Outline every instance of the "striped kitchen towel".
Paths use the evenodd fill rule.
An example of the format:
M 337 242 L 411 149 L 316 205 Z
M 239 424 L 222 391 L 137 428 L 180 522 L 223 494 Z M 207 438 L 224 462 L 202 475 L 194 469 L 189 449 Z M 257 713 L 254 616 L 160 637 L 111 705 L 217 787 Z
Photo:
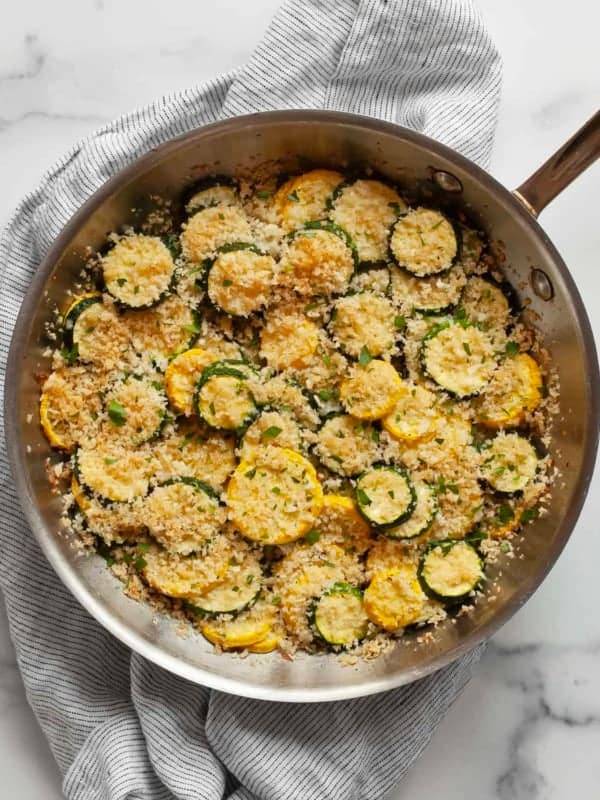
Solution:
M 50 569 L 25 523 L 12 487 L 3 445 L 0 505 L 0 584 L 5 596 L 11 631 L 29 699 L 64 776 L 64 794 L 70 800 L 215 800 L 219 798 L 284 800 L 377 800 L 397 784 L 431 737 L 435 727 L 468 680 L 480 653 L 475 651 L 428 678 L 383 695 L 329 704 L 295 706 L 237 698 L 185 682 L 135 655 L 99 626 L 73 599 Z M 276 108 L 333 108 L 375 116 L 423 131 L 486 166 L 492 144 L 500 86 L 500 59 L 469 0 L 286 0 L 247 65 L 204 85 L 168 96 L 109 125 L 78 144 L 45 176 L 38 188 L 23 201 L 0 239 L 0 261 L 3 271 L 0 299 L 0 356 L 3 370 L 18 307 L 41 257 L 78 206 L 110 176 L 155 145 L 184 132 L 226 116 Z

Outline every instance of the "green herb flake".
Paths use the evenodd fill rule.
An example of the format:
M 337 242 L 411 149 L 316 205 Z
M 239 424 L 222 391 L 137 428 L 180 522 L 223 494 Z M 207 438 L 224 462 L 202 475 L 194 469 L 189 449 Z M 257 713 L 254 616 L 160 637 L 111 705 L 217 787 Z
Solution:
M 510 552 L 511 548 L 510 544 L 507 542 L 503 542 L 500 544 L 500 548 L 501 552 L 506 553 Z
M 150 548 L 150 543 L 141 542 L 137 544 L 136 548 L 139 553 L 146 553 L 148 552 Z
M 518 354 L 520 350 L 519 345 L 514 341 L 511 340 L 506 343 L 505 351 L 508 356 L 514 356 Z
M 117 458 L 106 457 L 105 459 L 104 457 L 104 463 L 109 466 L 114 464 L 118 462 L 120 460 Z
M 261 433 L 261 439 L 266 440 L 276 438 L 282 431 L 281 427 L 274 426 L 270 426 Z
M 274 486 L 273 488 L 272 486 L 271 492 L 277 495 L 279 495 L 281 492 L 281 488 L 278 486 Z
M 246 478 L 252 479 L 255 477 L 256 471 L 256 467 L 253 468 L 249 470 L 244 474 Z
M 308 544 L 313 545 L 320 539 L 321 533 L 320 531 L 315 529 L 310 529 L 305 536 L 305 539 Z
M 274 596 L 271 601 L 273 605 L 277 606 L 281 605 L 281 598 L 278 596 Z
M 254 579 L 254 575 L 253 574 L 249 574 L 246 578 L 246 583 L 247 585 L 251 585 Z
M 504 525 L 508 523 L 513 520 L 515 515 L 513 508 L 509 505 L 506 504 L 499 507 L 496 517 L 496 520 L 499 525 Z
M 372 361 L 372 357 L 367 346 L 363 345 L 359 354 L 358 363 L 362 366 L 366 366 Z
M 194 321 L 193 323 L 186 325 L 183 326 L 183 330 L 192 334 L 200 334 L 201 330 L 199 326 Z
M 407 322 L 405 317 L 401 315 L 397 315 L 394 319 L 394 323 L 395 329 L 399 331 L 402 330 L 406 327 L 407 323 Z
M 140 570 L 144 569 L 147 565 L 147 561 L 141 556 L 139 556 L 135 559 L 134 564 L 134 566 L 136 570 Z
M 468 356 L 471 356 L 472 354 L 471 348 L 469 344 L 465 342 L 463 342 L 463 348 L 465 352 Z
M 108 406 L 108 414 L 112 423 L 118 427 L 121 427 L 126 424 L 127 414 L 125 407 L 115 400 L 111 400 Z
M 216 415 L 215 406 L 213 401 L 211 401 L 209 405 L 209 408 L 210 412 L 213 417 Z
M 257 192 L 256 193 L 256 197 L 261 200 L 267 200 L 272 196 L 272 192 L 267 190 L 261 190 Z
M 127 279 L 125 278 L 119 278 L 115 280 L 117 281 L 116 282 L 119 287 L 123 287 L 126 282 L 127 284 Z
M 363 506 L 367 506 L 371 504 L 371 500 L 367 493 L 361 488 L 357 488 L 356 493 L 359 504 Z
M 233 285 L 233 281 L 230 279 L 224 279 L 222 282 L 222 286 L 225 287 L 229 287 Z
M 531 507 L 533 508 L 526 508 L 521 514 L 520 518 L 520 522 L 524 524 L 530 522 L 539 517 L 539 509 Z
M 294 190 L 294 191 L 287 195 L 287 199 L 292 202 L 300 202 L 300 199 L 298 195 L 296 190 Z

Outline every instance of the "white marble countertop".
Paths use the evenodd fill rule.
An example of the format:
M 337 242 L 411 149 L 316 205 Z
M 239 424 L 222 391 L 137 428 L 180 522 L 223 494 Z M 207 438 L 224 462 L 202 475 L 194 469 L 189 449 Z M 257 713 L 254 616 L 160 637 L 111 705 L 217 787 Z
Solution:
M 600 474 L 598 470 L 575 534 L 555 568 L 533 598 L 496 636 L 471 684 L 449 712 L 425 754 L 393 795 L 394 800 L 441 795 L 447 800 L 560 800 L 574 796 L 600 796 L 600 621 L 596 591 L 600 548 L 596 522 L 600 516 Z M 0 223 L 5 220 L 18 200 L 74 141 L 110 119 L 165 93 L 206 79 L 243 62 L 253 50 L 277 5 L 277 0 L 222 0 L 218 3 L 150 0 L 53 0 L 20 0 L 3 6 L 0 28 Z M 600 24 L 600 6 L 587 0 L 571 0 L 568 6 L 539 0 L 480 0 L 480 8 L 505 61 L 504 87 L 492 173 L 508 186 L 515 186 L 600 106 L 597 30 Z M 0 769 L 6 798 L 57 800 L 62 797 L 59 773 L 26 701 L 14 658 L 4 614 L 0 608 Z M 575 276 L 599 337 L 600 333 L 600 226 L 597 221 L 600 166 L 591 169 L 543 214 L 542 222 Z

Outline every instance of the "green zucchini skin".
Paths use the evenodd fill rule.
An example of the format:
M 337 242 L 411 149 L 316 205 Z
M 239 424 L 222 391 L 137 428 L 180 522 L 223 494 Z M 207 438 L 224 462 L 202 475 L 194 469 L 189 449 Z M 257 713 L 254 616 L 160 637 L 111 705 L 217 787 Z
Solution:
M 428 355 L 428 348 L 431 340 L 438 336 L 442 331 L 446 330 L 452 326 L 458 326 L 462 328 L 477 327 L 470 324 L 471 323 L 463 324 L 461 320 L 453 319 L 436 324 L 423 338 L 419 350 L 419 362 L 422 374 L 431 380 L 449 395 L 459 400 L 471 399 L 479 396 L 485 387 L 485 383 L 480 389 L 464 394 L 458 392 L 436 379 L 428 367 L 427 361 Z
M 412 515 L 416 506 L 417 498 L 414 486 L 409 474 L 404 468 L 382 464 L 378 464 L 363 472 L 359 477 L 356 483 L 356 503 L 359 511 L 369 524 L 383 532 L 389 528 L 397 526 L 407 521 Z M 364 503 L 361 499 L 361 492 L 365 492 L 361 484 L 365 477 L 376 471 L 388 471 L 401 476 L 406 484 L 409 494 L 409 502 L 405 509 L 393 519 L 386 522 L 376 522 L 369 513 L 369 507 L 370 503 Z
M 450 265 L 445 269 L 431 275 L 419 275 L 413 272 L 402 264 L 398 262 L 393 252 L 391 244 L 394 231 L 397 221 L 410 212 L 410 206 L 406 211 L 399 214 L 396 223 L 392 224 L 388 241 L 388 261 L 409 274 L 414 277 L 432 277 L 432 275 L 439 277 L 447 276 L 454 266 L 460 263 L 462 252 L 462 235 L 458 223 L 453 219 L 439 209 L 423 207 L 435 212 L 443 216 L 453 229 L 456 241 L 456 253 Z
M 392 539 L 409 541 L 418 537 L 425 533 L 430 529 L 434 522 L 439 510 L 439 504 L 436 493 L 432 487 L 428 484 L 424 484 L 427 488 L 428 494 L 428 500 L 431 500 L 431 511 L 424 519 L 421 525 L 416 525 L 411 530 L 410 525 L 416 518 L 419 507 L 419 492 L 413 483 L 415 494 L 415 506 L 410 518 L 402 523 L 388 526 L 382 530 L 383 534 Z M 397 529 L 406 526 L 403 531 Z
M 322 615 L 323 605 L 331 596 L 345 596 L 354 599 L 359 599 L 362 605 L 363 593 L 361 589 L 346 582 L 339 582 L 334 584 L 319 597 L 314 599 L 308 610 L 308 621 L 318 641 L 330 647 L 339 648 L 347 648 L 361 641 L 366 637 L 368 630 L 368 621 L 365 615 L 365 623 L 357 632 L 356 637 L 350 641 L 344 641 L 335 631 L 328 628 Z
M 218 255 L 213 258 L 204 259 L 202 263 L 202 272 L 196 283 L 204 292 L 204 302 L 218 313 L 232 320 L 238 319 L 236 316 L 231 314 L 214 302 L 211 298 L 208 291 L 208 283 L 211 270 L 218 257 Z M 259 255 L 266 255 L 266 253 L 253 243 L 249 242 L 231 242 L 223 245 L 216 250 L 217 254 L 223 254 L 238 251 L 247 250 Z
M 201 480 L 191 476 L 181 476 L 179 477 L 171 478 L 157 485 L 160 486 L 166 486 L 181 483 L 188 485 L 194 488 L 198 491 L 201 491 L 213 499 L 219 500 L 220 504 L 221 502 L 219 494 L 208 484 Z
M 193 407 L 200 418 L 204 419 L 203 415 L 200 409 L 200 394 L 203 387 L 211 378 L 219 376 L 233 377 L 244 381 L 255 374 L 255 370 L 245 361 L 233 359 L 226 359 L 210 365 L 204 369 L 196 385 L 193 402 Z M 242 435 L 249 425 L 255 419 L 259 412 L 259 408 L 254 397 L 250 391 L 247 391 L 253 403 L 253 411 L 237 429 L 233 430 L 226 428 L 219 428 L 206 422 L 212 427 L 218 430 L 223 430 L 231 433 L 232 432 L 238 436 Z
M 188 186 L 181 195 L 180 202 L 183 217 L 186 218 L 201 210 L 210 206 L 201 204 L 189 211 L 186 210 L 189 203 L 194 196 L 200 192 L 215 187 L 228 187 L 239 191 L 239 185 L 237 181 L 230 176 L 219 174 L 215 174 L 199 179 Z
M 315 230 L 319 230 L 326 231 L 333 234 L 343 241 L 346 246 L 350 249 L 352 256 L 355 270 L 358 268 L 359 262 L 358 252 L 355 244 L 351 236 L 340 226 L 328 220 L 313 220 L 306 223 L 301 227 L 287 234 L 287 240 L 291 242 L 297 237 L 308 231 Z
M 259 587 L 251 597 L 240 591 L 240 597 L 237 605 L 228 605 L 219 609 L 209 609 L 201 605 L 201 598 L 197 598 L 195 602 L 185 601 L 186 608 L 193 614 L 205 618 L 214 618 L 226 614 L 234 617 L 251 608 L 256 602 L 261 595 L 262 587 L 262 577 L 259 583 Z
M 74 352 L 77 344 L 74 340 L 74 333 L 75 325 L 82 313 L 98 302 L 102 303 L 102 294 L 85 297 L 69 309 L 63 320 L 62 330 L 63 346 L 66 350 Z
M 485 576 L 484 571 L 484 563 L 475 546 L 465 540 L 455 539 L 432 541 L 420 558 L 417 574 L 421 587 L 426 595 L 430 598 L 451 606 L 461 604 L 468 598 L 471 593 L 479 588 Z M 468 590 L 458 595 L 453 595 L 445 594 L 432 587 L 431 580 L 427 578 L 426 574 L 428 559 L 433 551 L 440 548 L 444 549 L 448 552 L 459 544 L 461 544 L 469 548 L 470 553 L 476 558 L 479 566 L 479 572 L 477 577 L 471 584 Z

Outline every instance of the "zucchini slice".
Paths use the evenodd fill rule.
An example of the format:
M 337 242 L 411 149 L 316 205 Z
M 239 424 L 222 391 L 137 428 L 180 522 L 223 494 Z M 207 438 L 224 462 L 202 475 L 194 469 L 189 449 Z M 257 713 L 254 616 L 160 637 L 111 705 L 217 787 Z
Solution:
M 393 539 L 413 539 L 427 532 L 434 523 L 439 508 L 436 493 L 430 485 L 423 481 L 416 481 L 414 485 L 414 496 L 415 502 L 414 509 L 409 518 L 400 523 L 385 528 L 384 534 Z
M 327 644 L 346 648 L 358 643 L 367 635 L 369 620 L 364 610 L 363 597 L 362 591 L 357 587 L 344 582 L 335 584 L 324 592 L 315 602 L 310 612 L 310 618 L 319 637 Z
M 186 191 L 187 198 L 184 202 L 185 211 L 188 215 L 192 215 L 203 209 L 218 206 L 233 206 L 239 204 L 239 194 L 236 182 L 227 176 L 215 176 L 200 180 Z
M 404 442 L 427 441 L 434 437 L 441 423 L 442 417 L 438 409 L 438 396 L 418 384 L 403 382 L 402 391 L 393 408 L 382 420 L 382 425 L 390 434 L 393 438 Z
M 471 397 L 480 393 L 488 383 L 496 367 L 496 356 L 492 342 L 486 333 L 473 326 L 464 326 L 459 323 L 451 322 L 434 327 L 423 339 L 420 352 L 421 364 L 425 374 L 447 392 L 459 398 Z
M 71 481 L 71 490 L 76 504 L 84 519 L 86 528 L 92 533 L 101 538 L 106 545 L 121 544 L 137 540 L 144 532 L 144 526 L 140 519 L 138 505 L 129 503 L 111 503 L 107 505 L 85 491 L 73 473 Z
M 201 264 L 206 259 L 215 257 L 219 248 L 229 243 L 249 241 L 252 235 L 251 226 L 243 210 L 237 206 L 230 206 L 218 205 L 203 209 L 192 215 L 184 225 L 180 238 L 183 256 L 189 261 L 196 264 Z
M 418 278 L 397 267 L 393 267 L 391 273 L 393 301 L 404 310 L 425 312 L 429 314 L 445 313 L 457 305 L 466 282 L 466 276 L 462 266 L 455 266 L 444 274 Z
M 372 357 L 377 357 L 390 352 L 395 344 L 394 309 L 389 299 L 380 296 L 372 292 L 366 291 L 339 298 L 335 303 L 329 328 L 333 336 L 343 351 L 353 358 L 358 358 L 362 350 L 365 346 Z
M 353 499 L 349 496 L 330 494 L 325 494 L 323 498 L 323 505 L 313 531 L 307 534 L 307 540 L 311 541 L 328 542 L 340 547 L 347 553 L 361 555 L 365 553 L 372 544 L 371 527 L 359 511 Z
M 406 204 L 395 190 L 381 181 L 365 179 L 359 179 L 350 184 L 343 184 L 336 189 L 329 203 L 331 209 L 330 214 L 332 221 L 347 231 L 356 243 L 359 261 L 363 265 L 379 263 L 387 260 L 388 242 L 391 228 L 398 215 L 406 211 Z
M 159 484 L 180 476 L 194 477 L 207 483 L 217 491 L 221 489 L 237 465 L 235 454 L 235 437 L 211 429 L 195 419 L 178 422 L 169 435 L 153 443 L 152 448 L 152 465 L 154 478 Z
M 354 245 L 347 233 L 331 222 L 323 221 L 308 222 L 304 227 L 290 234 L 280 262 L 280 284 L 291 289 L 301 296 L 313 296 L 318 295 L 329 298 L 333 295 L 344 293 L 354 272 L 356 253 Z
M 217 362 L 205 368 L 197 385 L 195 397 L 195 407 L 197 412 L 211 427 L 226 430 L 240 430 L 252 420 L 257 412 L 255 401 L 247 381 L 254 374 L 247 364 L 230 360 Z
M 253 453 L 259 448 L 270 445 L 300 451 L 304 450 L 304 444 L 301 430 L 293 414 L 287 411 L 265 408 L 246 430 L 242 438 L 239 449 L 241 459 L 245 461 L 252 460 Z
M 107 443 L 93 448 L 79 447 L 74 457 L 74 472 L 80 484 L 97 496 L 107 501 L 128 502 L 147 494 L 151 467 L 144 452 L 137 450 L 132 450 L 127 446 L 117 443 Z
M 44 383 L 40 400 L 39 414 L 42 429 L 52 447 L 68 452 L 72 451 L 77 443 L 85 438 L 86 431 L 93 425 L 93 418 L 98 415 L 101 407 L 99 385 L 95 376 L 79 367 L 64 367 L 53 371 Z
M 194 396 L 197 383 L 204 369 L 208 366 L 218 361 L 220 357 L 200 348 L 192 348 L 175 357 L 169 364 L 165 373 L 165 390 L 170 403 L 177 412 L 190 417 L 194 412 Z
M 504 329 L 508 324 L 511 312 L 510 303 L 500 286 L 488 279 L 477 276 L 471 276 L 466 283 L 461 298 L 461 304 L 469 320 L 488 329 Z
M 404 563 L 391 569 L 375 574 L 372 579 L 364 594 L 364 609 L 371 622 L 386 630 L 394 632 L 419 621 L 422 616 L 425 605 L 425 596 L 419 584 L 416 567 L 410 564 Z
M 120 239 L 115 245 L 102 259 L 103 278 L 107 290 L 122 306 L 138 309 L 148 308 L 159 302 L 171 287 L 175 271 L 175 265 L 170 251 L 160 238 L 141 234 L 134 234 Z
M 325 466 L 334 473 L 349 477 L 358 475 L 373 464 L 380 456 L 379 441 L 379 431 L 366 423 L 359 421 L 351 416 L 342 414 L 334 416 L 326 420 L 318 432 L 315 450 L 318 457 Z
M 287 631 L 307 643 L 314 639 L 314 631 L 309 622 L 309 611 L 314 600 L 336 583 L 343 582 L 359 586 L 363 581 L 362 567 L 354 556 L 334 545 L 319 542 L 315 545 L 299 545 L 288 549 L 284 557 L 274 566 L 273 601 L 280 607 L 281 615 Z
M 281 185 L 274 198 L 274 207 L 278 222 L 284 230 L 289 231 L 299 228 L 309 221 L 323 217 L 325 213 L 327 200 L 338 185 L 342 183 L 344 179 L 342 174 L 336 171 L 323 169 L 315 169 L 290 179 Z
M 114 384 L 104 398 L 104 406 L 111 434 L 136 446 L 158 435 L 164 423 L 167 406 L 167 400 L 161 384 L 146 377 L 133 374 L 123 377 Z
M 462 602 L 473 592 L 477 589 L 484 577 L 483 563 L 476 549 L 470 544 L 465 541 L 448 540 L 438 542 L 429 547 L 421 558 L 418 571 L 419 579 L 424 592 L 434 599 L 450 604 Z
M 243 461 L 239 464 L 229 482 L 227 489 L 227 503 L 233 524 L 246 538 L 263 544 L 283 544 L 297 540 L 313 527 L 323 502 L 323 493 L 314 468 L 311 463 L 297 452 L 285 448 L 265 447 L 255 453 L 252 461 Z
M 410 210 L 398 219 L 393 228 L 390 240 L 390 251 L 395 263 L 417 277 L 424 277 L 441 273 L 450 269 L 453 265 L 458 254 L 459 248 L 455 229 L 451 222 L 439 211 L 421 207 Z
M 217 534 L 226 521 L 226 512 L 224 507 L 220 505 L 218 495 L 211 486 L 195 478 L 189 477 L 181 477 L 157 486 L 144 498 L 142 511 L 144 520 L 151 535 L 168 550 L 184 555 L 199 551 Z
M 266 644 L 265 639 L 273 637 L 274 607 L 263 601 L 259 601 L 248 609 L 234 616 L 202 623 L 200 629 L 203 635 L 208 641 L 225 649 L 242 648 L 248 648 L 262 643 Z M 271 649 L 275 649 L 277 642 L 277 638 L 275 644 Z
M 103 303 L 102 294 L 98 292 L 90 292 L 74 298 L 64 314 L 63 319 L 62 331 L 64 348 L 68 351 L 76 352 L 75 347 L 81 337 L 81 333 L 85 331 L 90 327 L 95 328 L 95 322 L 94 315 L 92 315 L 92 321 L 88 324 L 85 320 L 85 316 L 92 306 Z M 78 326 L 79 337 L 75 337 L 74 333 L 76 324 L 83 314 L 82 325 Z
M 532 444 L 525 438 L 516 433 L 509 433 L 499 432 L 484 453 L 484 459 L 481 467 L 482 475 L 490 487 L 498 492 L 511 494 L 516 492 L 520 492 L 534 479 L 538 466 L 538 457 Z
M 217 257 L 210 263 L 207 279 L 207 287 L 208 297 L 215 307 L 230 315 L 246 317 L 266 305 L 270 298 L 274 280 L 275 261 L 271 256 L 263 253 L 252 244 L 240 242 L 226 245 L 220 248 Z
M 223 614 L 238 614 L 250 608 L 256 601 L 260 595 L 262 584 L 262 572 L 258 558 L 254 554 L 249 552 L 242 558 L 231 556 L 225 580 L 207 591 L 193 596 L 188 601 L 192 609 L 204 615 L 215 616 Z
M 489 428 L 515 427 L 523 423 L 527 413 L 534 411 L 541 401 L 543 383 L 538 363 L 526 353 L 520 353 L 505 359 L 493 375 L 477 406 L 477 420 Z
M 135 351 L 147 361 L 152 362 L 170 358 L 192 347 L 201 332 L 200 320 L 196 311 L 177 295 L 171 295 L 151 309 L 125 312 L 122 317 Z
M 360 362 L 351 369 L 349 375 L 342 383 L 340 387 L 340 399 L 346 410 L 353 416 L 359 419 L 374 420 L 388 415 L 396 403 L 401 394 L 403 386 L 402 381 L 398 373 L 390 363 L 379 359 L 372 359 L 363 366 Z
M 411 479 L 406 471 L 397 467 L 385 466 L 377 466 L 367 471 L 361 475 L 356 484 L 356 498 L 358 507 L 367 520 L 376 527 L 397 526 L 409 519 L 415 509 L 416 495 Z
M 156 545 L 152 545 L 144 555 L 145 564 L 142 568 L 142 574 L 150 586 L 166 596 L 185 599 L 192 598 L 210 591 L 224 582 L 229 573 L 231 559 L 235 557 L 235 544 L 223 535 L 214 538 L 203 555 L 191 555 L 185 556 L 170 552 Z
M 316 351 L 319 341 L 319 328 L 302 314 L 285 308 L 278 308 L 271 311 L 267 316 L 261 332 L 260 343 L 260 356 L 266 360 L 268 365 L 276 370 L 295 369 L 301 369 L 309 364 Z
M 108 368 L 120 362 L 130 342 L 129 334 L 121 319 L 112 306 L 103 304 L 101 295 L 93 294 L 76 298 L 65 314 L 63 326 L 63 343 L 66 351 L 69 356 L 78 358 L 80 362 L 95 364 Z

